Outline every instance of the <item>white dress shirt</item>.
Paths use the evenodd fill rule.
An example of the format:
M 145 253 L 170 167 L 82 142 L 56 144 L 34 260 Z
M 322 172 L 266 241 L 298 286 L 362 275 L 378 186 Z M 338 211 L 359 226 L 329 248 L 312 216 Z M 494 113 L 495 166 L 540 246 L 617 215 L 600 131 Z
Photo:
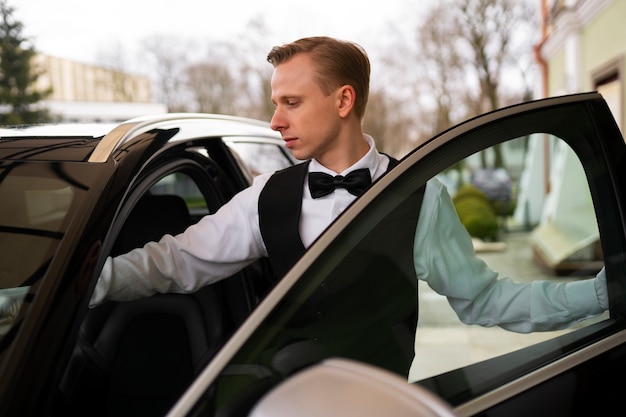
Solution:
M 470 236 L 460 222 L 451 199 L 444 185 L 434 178 L 427 185 L 417 226 L 414 248 L 414 264 L 417 276 L 438 293 L 447 297 L 450 304 L 460 319 L 467 324 L 476 324 L 489 327 L 497 325 L 506 329 L 521 333 L 562 329 L 582 320 L 599 315 L 608 307 L 604 269 L 596 278 L 565 283 L 558 283 L 545 280 L 534 281 L 530 284 L 516 283 L 509 278 L 498 277 L 498 273 L 490 269 L 483 260 L 476 256 Z
M 181 293 L 191 292 L 230 276 L 256 260 L 267 255 L 266 247 L 262 239 L 259 224 L 258 201 L 261 191 L 272 174 L 268 173 L 255 177 L 252 185 L 236 195 L 214 214 L 206 216 L 196 224 L 191 226 L 182 234 L 175 236 L 166 235 L 158 242 L 150 242 L 142 248 L 114 258 L 107 258 L 89 305 L 94 306 L 107 299 L 123 301 L 150 296 L 157 292 L 162 293 L 170 292 Z M 356 197 L 343 189 L 339 189 L 327 196 L 316 199 L 311 198 L 307 178 L 304 184 L 300 232 L 303 245 L 307 248 L 325 229 Z M 309 171 L 317 171 L 335 175 L 344 175 L 355 169 L 369 168 L 372 180 L 378 179 L 387 170 L 389 159 L 376 150 L 373 139 L 366 135 L 366 139 L 370 147 L 368 153 L 350 168 L 341 173 L 335 173 L 313 159 L 309 165 Z
M 444 295 L 464 323 L 488 326 L 498 325 L 516 332 L 552 330 L 566 327 L 580 320 L 601 314 L 608 305 L 604 273 L 593 279 L 567 283 L 535 282 L 529 285 L 515 283 L 509 279 L 502 279 L 475 255 L 470 236 L 460 222 L 446 188 L 434 178 L 427 185 L 417 226 L 414 250 L 414 264 L 418 278 L 425 281 L 438 293 Z M 260 193 L 271 174 L 265 174 L 255 178 L 252 185 L 235 196 L 214 214 L 207 216 L 178 236 L 169 236 L 123 255 L 107 259 L 89 305 L 94 306 L 107 299 L 122 301 L 149 296 L 157 292 L 190 292 L 230 276 L 259 258 L 268 255 L 259 230 L 258 200 Z M 338 189 L 323 198 L 312 199 L 305 180 L 300 231 L 303 246 L 308 247 L 323 231 L 355 198 L 344 189 Z M 389 159 L 376 151 L 372 137 L 366 136 L 371 149 L 362 159 L 342 173 L 332 172 L 313 159 L 308 170 L 344 175 L 355 169 L 368 168 L 374 181 L 387 170 Z

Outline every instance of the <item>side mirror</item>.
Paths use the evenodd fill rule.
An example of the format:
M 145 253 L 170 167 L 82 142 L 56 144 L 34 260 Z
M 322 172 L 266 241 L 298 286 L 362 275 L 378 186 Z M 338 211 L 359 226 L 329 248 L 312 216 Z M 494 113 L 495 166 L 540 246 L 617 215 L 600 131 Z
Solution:
M 412 384 L 392 373 L 373 366 L 349 360 L 339 359 L 330 359 L 296 374 L 285 381 L 269 392 L 252 410 L 250 417 L 323 417 L 332 416 L 385 417 L 389 416 L 402 417 L 457 417 L 451 407 L 438 397 L 421 386 Z

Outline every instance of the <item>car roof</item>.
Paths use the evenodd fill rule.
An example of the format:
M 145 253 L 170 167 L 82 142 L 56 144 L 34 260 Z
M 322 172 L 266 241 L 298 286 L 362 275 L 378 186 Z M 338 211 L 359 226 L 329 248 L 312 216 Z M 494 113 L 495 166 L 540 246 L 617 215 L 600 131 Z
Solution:
M 95 138 L 102 137 L 115 127 L 116 123 L 60 123 L 56 124 L 22 125 L 0 128 L 0 138 L 5 138 L 42 137 L 90 137 Z
M 168 114 L 148 115 L 135 118 L 119 123 L 66 123 L 14 126 L 0 129 L 0 148 L 16 146 L 10 139 L 63 139 L 64 143 L 56 143 L 60 147 L 68 147 L 87 140 L 93 140 L 88 161 L 93 162 L 105 162 L 114 151 L 143 133 L 156 129 L 180 129 L 174 140 L 183 140 L 196 137 L 206 137 L 217 136 L 228 138 L 251 136 L 274 141 L 280 140 L 280 134 L 270 129 L 269 123 L 253 119 L 226 115 L 195 113 L 166 113 Z M 41 142 L 29 144 L 20 142 L 19 148 L 41 147 Z M 10 154 L 0 152 L 0 157 L 11 159 Z

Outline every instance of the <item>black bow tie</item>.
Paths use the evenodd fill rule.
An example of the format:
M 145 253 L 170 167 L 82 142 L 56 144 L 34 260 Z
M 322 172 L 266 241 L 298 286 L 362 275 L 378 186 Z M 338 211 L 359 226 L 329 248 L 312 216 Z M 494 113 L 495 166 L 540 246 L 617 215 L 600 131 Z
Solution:
M 350 193 L 356 196 L 360 196 L 371 184 L 371 179 L 369 169 L 364 168 L 355 170 L 347 174 L 345 177 L 340 175 L 334 176 L 325 173 L 317 172 L 313 172 L 309 173 L 309 188 L 313 198 L 318 198 L 332 193 L 337 187 L 344 188 Z

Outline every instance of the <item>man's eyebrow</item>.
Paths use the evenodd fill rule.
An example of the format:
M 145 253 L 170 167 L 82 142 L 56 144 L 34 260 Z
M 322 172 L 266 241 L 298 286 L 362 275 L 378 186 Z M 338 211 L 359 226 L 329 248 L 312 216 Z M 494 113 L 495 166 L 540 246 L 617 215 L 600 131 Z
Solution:
M 272 101 L 279 100 L 277 101 L 283 102 L 291 100 L 299 100 L 303 97 L 301 95 L 291 94 L 285 94 L 287 95 L 282 95 L 274 99 L 272 99 Z

